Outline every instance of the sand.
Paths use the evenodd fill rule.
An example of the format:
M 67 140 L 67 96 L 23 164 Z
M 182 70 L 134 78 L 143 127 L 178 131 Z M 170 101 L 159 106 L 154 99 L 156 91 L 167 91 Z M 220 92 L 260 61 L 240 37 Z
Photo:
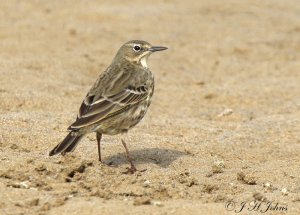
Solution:
M 266 214 L 300 214 L 300 23 L 300 5 L 297 0 L 275 0 L 181 1 L 159 0 L 145 1 L 70 1 L 23 1 L 12 0 L 0 2 L 0 161 L 0 214 L 154 214 L 235 214 L 245 202 L 244 214 L 259 214 L 266 210 L 267 202 L 272 202 L 273 210 L 269 208 Z M 143 170 L 132 175 L 123 173 L 128 165 L 119 136 L 104 136 L 102 153 L 104 164 L 98 162 L 97 148 L 95 135 L 91 134 L 84 138 L 74 153 L 64 156 L 49 157 L 48 152 L 67 135 L 66 129 L 75 118 L 80 104 L 90 87 L 102 71 L 109 65 L 117 50 L 123 43 L 133 39 L 143 39 L 155 45 L 164 45 L 170 47 L 167 51 L 155 54 L 149 60 L 149 65 L 156 78 L 156 89 L 150 109 L 142 122 L 129 132 L 128 146 L 138 169 Z M 256 211 L 250 211 L 254 200 L 264 202 Z

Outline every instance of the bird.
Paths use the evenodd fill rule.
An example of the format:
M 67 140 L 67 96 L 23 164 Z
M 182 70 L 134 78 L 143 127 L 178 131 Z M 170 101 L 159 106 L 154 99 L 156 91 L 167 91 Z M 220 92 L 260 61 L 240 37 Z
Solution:
M 64 155 L 73 151 L 84 136 L 89 133 L 95 132 L 97 141 L 99 162 L 102 162 L 101 153 L 101 143 L 102 135 L 114 135 L 121 134 L 121 142 L 125 149 L 126 155 L 130 165 L 127 169 L 129 173 L 133 173 L 138 170 L 134 165 L 125 141 L 123 137 L 129 130 L 140 122 L 145 115 L 150 105 L 154 90 L 154 77 L 147 64 L 149 56 L 155 52 L 166 50 L 168 47 L 160 46 L 153 46 L 148 42 L 141 40 L 131 40 L 120 47 L 112 62 L 103 73 L 100 74 L 98 78 L 89 91 L 81 104 L 76 120 L 68 128 L 69 133 L 62 142 L 61 142 L 50 151 L 49 156 L 60 154 Z

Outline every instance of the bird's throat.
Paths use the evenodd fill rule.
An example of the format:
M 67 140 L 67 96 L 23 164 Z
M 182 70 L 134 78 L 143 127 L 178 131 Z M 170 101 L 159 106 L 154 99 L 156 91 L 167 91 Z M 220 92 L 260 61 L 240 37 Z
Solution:
M 145 56 L 141 58 L 140 61 L 141 65 L 145 68 L 148 68 L 147 61 L 147 56 Z
M 144 54 L 146 55 L 135 57 L 137 58 L 132 59 L 128 57 L 125 57 L 126 61 L 127 61 L 134 64 L 139 65 L 140 65 L 145 68 L 148 68 L 148 64 L 147 63 L 149 55 Z

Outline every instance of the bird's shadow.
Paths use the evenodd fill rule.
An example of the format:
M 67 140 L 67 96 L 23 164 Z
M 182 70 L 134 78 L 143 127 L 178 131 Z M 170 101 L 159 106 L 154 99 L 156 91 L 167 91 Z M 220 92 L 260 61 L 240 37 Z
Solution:
M 171 163 L 177 159 L 182 156 L 187 155 L 187 153 L 171 149 L 153 148 L 150 148 L 146 149 L 136 150 L 130 151 L 130 154 L 133 159 L 135 164 L 148 163 L 152 163 L 164 168 L 168 167 Z M 119 154 L 111 156 L 105 158 L 104 162 L 110 165 L 118 166 L 119 165 L 123 164 L 127 164 L 128 162 L 126 155 L 126 153 L 119 153 Z

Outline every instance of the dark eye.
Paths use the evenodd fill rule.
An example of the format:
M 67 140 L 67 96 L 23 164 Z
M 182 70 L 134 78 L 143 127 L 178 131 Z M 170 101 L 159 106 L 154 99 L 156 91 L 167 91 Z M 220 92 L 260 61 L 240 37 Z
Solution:
M 137 51 L 136 52 L 141 50 L 141 47 L 138 45 L 134 45 L 133 49 L 135 50 L 133 51 Z

